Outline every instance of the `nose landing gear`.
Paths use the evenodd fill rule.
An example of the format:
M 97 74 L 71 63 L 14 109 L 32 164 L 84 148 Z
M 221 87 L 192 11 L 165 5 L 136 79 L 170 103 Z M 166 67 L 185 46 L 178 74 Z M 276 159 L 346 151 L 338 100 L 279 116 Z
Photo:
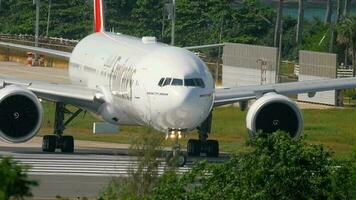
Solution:
M 170 130 L 166 136 L 166 139 L 172 139 L 174 142 L 174 144 L 172 148 L 172 152 L 169 152 L 166 156 L 166 162 L 168 166 L 175 167 L 182 167 L 186 164 L 187 160 L 187 155 L 183 152 L 181 150 L 181 146 L 179 142 L 179 138 L 180 140 L 183 136 L 183 134 L 181 130 L 175 131 L 177 130 Z

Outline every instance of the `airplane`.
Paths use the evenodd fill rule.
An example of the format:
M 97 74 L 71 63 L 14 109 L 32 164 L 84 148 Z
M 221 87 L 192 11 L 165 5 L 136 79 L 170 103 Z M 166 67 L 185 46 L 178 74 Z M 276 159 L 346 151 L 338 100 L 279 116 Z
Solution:
M 57 149 L 69 153 L 74 152 L 74 140 L 72 136 L 63 135 L 66 126 L 83 111 L 93 112 L 107 122 L 116 125 L 146 125 L 164 133 L 170 138 L 179 138 L 190 131 L 197 129 L 199 139 L 189 139 L 187 146 L 187 156 L 199 156 L 202 152 L 208 156 L 215 157 L 219 155 L 219 141 L 208 139 L 211 129 L 213 108 L 234 103 L 245 105 L 247 101 L 256 100 L 249 108 L 246 119 L 246 125 L 249 135 L 254 135 L 259 131 L 270 133 L 280 130 L 287 132 L 294 138 L 301 137 L 303 128 L 303 118 L 301 112 L 296 103 L 286 96 L 290 94 L 307 93 L 312 95 L 316 92 L 352 88 L 356 88 L 356 78 L 318 80 L 227 88 L 216 88 L 212 76 L 204 62 L 195 54 L 187 49 L 193 48 L 181 48 L 157 42 L 155 37 L 146 37 L 138 38 L 118 33 L 105 32 L 103 0 L 94 0 L 94 16 L 95 32 L 86 37 L 79 42 L 71 53 L 43 48 L 0 42 L 0 47 L 33 52 L 62 59 L 69 60 L 69 73 L 71 84 L 58 84 L 13 78 L 0 78 L 0 138 L 8 142 L 17 143 L 26 142 L 36 135 L 40 128 L 43 116 L 42 99 L 55 102 L 55 119 L 54 134 L 43 136 L 42 151 L 47 152 L 53 152 Z M 70 114 L 69 118 L 65 120 L 66 105 L 73 105 L 79 109 L 75 112 Z M 179 148 L 174 148 L 172 152 L 184 157 Z

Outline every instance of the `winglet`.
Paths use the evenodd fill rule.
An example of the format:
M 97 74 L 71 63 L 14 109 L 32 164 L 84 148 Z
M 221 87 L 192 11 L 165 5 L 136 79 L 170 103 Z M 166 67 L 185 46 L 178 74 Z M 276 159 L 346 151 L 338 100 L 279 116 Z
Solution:
M 94 31 L 97 32 L 103 32 L 105 31 L 104 20 L 104 14 L 103 9 L 104 11 L 103 4 L 103 0 L 94 0 Z

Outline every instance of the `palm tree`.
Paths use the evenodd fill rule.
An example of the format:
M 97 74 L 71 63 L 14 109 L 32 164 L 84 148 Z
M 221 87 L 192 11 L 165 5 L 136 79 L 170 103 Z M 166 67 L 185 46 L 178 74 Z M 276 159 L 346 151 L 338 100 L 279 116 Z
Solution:
M 283 4 L 284 0 L 279 0 L 279 4 L 278 9 L 276 23 L 275 30 L 274 41 L 274 45 L 275 47 L 279 47 L 280 34 L 281 34 L 282 23 L 280 22 L 282 22 L 283 12 Z
M 327 24 L 331 22 L 332 10 L 332 4 L 331 0 L 327 0 L 326 8 L 326 12 L 324 22 L 324 24 Z
M 298 21 L 296 35 L 296 42 L 298 46 L 302 41 L 302 36 L 304 21 L 304 0 L 299 0 L 299 6 L 298 17 Z
M 347 50 L 348 46 L 349 44 L 352 52 L 352 54 L 351 52 L 353 71 L 353 76 L 355 76 L 356 72 L 356 16 L 347 15 L 341 19 L 337 26 L 337 40 L 340 44 L 344 44 Z
M 352 0 L 345 0 L 344 5 L 343 16 L 346 16 L 350 10 L 348 9 L 350 9 L 350 5 Z

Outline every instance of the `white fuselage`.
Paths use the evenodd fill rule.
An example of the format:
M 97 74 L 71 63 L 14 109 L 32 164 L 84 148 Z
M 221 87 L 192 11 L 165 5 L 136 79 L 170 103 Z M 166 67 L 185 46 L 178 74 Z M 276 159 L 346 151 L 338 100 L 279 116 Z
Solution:
M 105 102 L 98 110 L 92 110 L 101 116 L 108 122 L 119 125 L 149 125 L 160 131 L 179 130 L 185 131 L 194 129 L 206 119 L 212 109 L 214 97 L 214 81 L 206 65 L 193 53 L 187 50 L 158 43 L 149 38 L 141 39 L 114 33 L 95 33 L 83 39 L 75 48 L 70 59 L 69 70 L 70 77 L 73 84 L 79 84 L 91 88 L 100 90 L 104 94 Z

